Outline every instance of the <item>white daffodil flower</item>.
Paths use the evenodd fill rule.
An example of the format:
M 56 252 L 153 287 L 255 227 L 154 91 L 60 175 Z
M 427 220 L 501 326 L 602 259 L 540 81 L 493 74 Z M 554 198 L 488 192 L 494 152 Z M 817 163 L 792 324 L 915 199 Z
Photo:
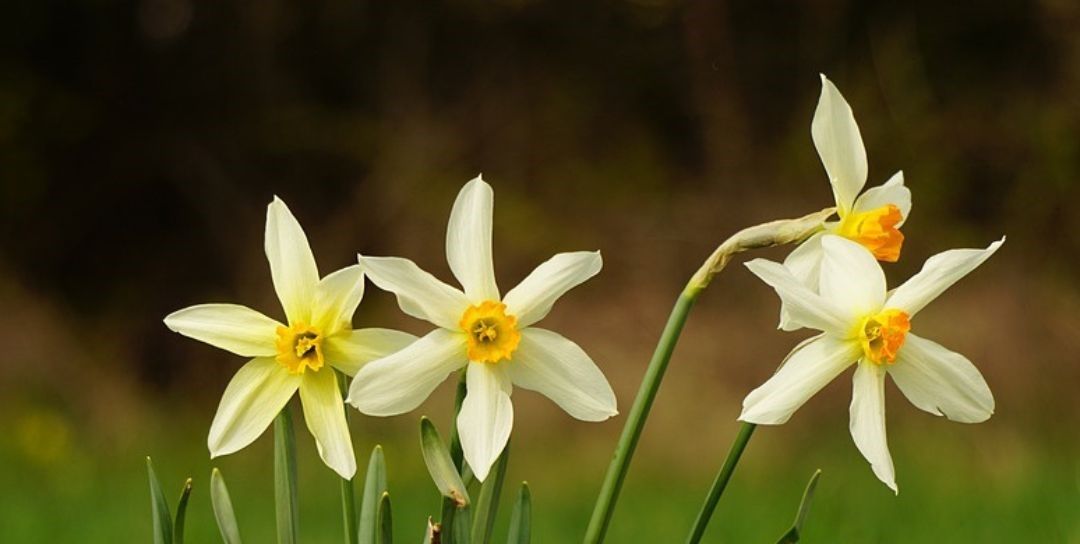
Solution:
M 335 368 L 352 377 L 363 364 L 404 348 L 416 340 L 412 335 L 387 329 L 351 329 L 351 319 L 363 295 L 363 273 L 359 265 L 348 266 L 321 279 L 304 231 L 284 203 L 276 197 L 267 210 L 265 248 L 275 289 L 287 318 L 287 326 L 255 310 L 235 304 L 202 304 L 177 311 L 164 318 L 165 325 L 175 332 L 252 359 L 239 370 L 227 386 L 209 432 L 208 447 L 212 457 L 229 454 L 245 447 L 258 438 L 299 389 L 305 419 L 323 461 L 343 478 L 351 479 L 357 469 Z
M 912 206 L 910 190 L 905 186 L 902 172 L 897 172 L 885 183 L 859 194 L 866 183 L 868 168 L 865 149 L 858 126 L 849 105 L 831 81 L 821 74 L 822 89 L 811 127 L 812 138 L 831 184 L 839 220 L 826 223 L 824 230 L 808 239 L 791 253 L 783 264 L 806 285 L 817 286 L 822 257 L 821 237 L 827 234 L 835 234 L 860 243 L 880 261 L 896 262 L 899 258 L 904 237 L 899 230 L 909 215 Z M 785 330 L 795 329 L 786 310 L 782 309 L 780 327 Z
M 961 422 L 972 423 L 988 420 L 994 409 L 994 398 L 979 371 L 964 356 L 910 333 L 911 319 L 933 299 L 989 258 L 1004 243 L 1003 239 L 982 250 L 962 249 L 943 252 L 928 259 L 920 272 L 889 293 L 878 261 L 859 244 L 831 234 L 821 239 L 823 254 L 820 277 L 820 293 L 813 291 L 781 264 L 757 258 L 747 263 L 747 268 L 776 290 L 795 324 L 824 332 L 794 348 L 778 371 L 745 398 L 739 420 L 759 424 L 773 425 L 785 423 L 800 406 L 852 364 L 856 364 L 852 402 L 850 406 L 850 431 L 855 443 L 879 479 L 896 492 L 893 464 L 887 445 L 885 427 L 884 386 L 886 373 L 917 408 Z
M 375 285 L 395 294 L 403 312 L 439 327 L 407 348 L 364 366 L 353 381 L 348 401 L 365 414 L 377 416 L 395 415 L 415 409 L 449 374 L 467 365 L 467 394 L 456 422 L 464 455 L 477 478 L 483 480 L 508 441 L 514 419 L 510 396 L 514 385 L 542 393 L 575 418 L 587 421 L 602 421 L 617 414 L 615 395 L 603 374 L 580 346 L 556 333 L 532 326 L 546 316 L 557 298 L 601 271 L 602 259 L 598 252 L 560 253 L 539 266 L 516 287 L 502 297 L 496 284 L 492 256 L 493 189 L 479 177 L 462 187 L 451 212 L 446 241 L 447 261 L 465 292 L 450 287 L 405 258 L 359 256 L 362 268 Z

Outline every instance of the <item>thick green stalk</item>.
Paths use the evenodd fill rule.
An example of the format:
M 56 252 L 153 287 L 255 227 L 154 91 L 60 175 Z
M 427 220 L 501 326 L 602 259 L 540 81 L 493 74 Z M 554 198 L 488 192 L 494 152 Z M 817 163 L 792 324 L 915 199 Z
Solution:
M 277 531 L 277 540 L 279 544 L 295 544 L 298 524 L 297 474 L 295 440 L 290 409 L 286 404 L 275 420 L 274 426 L 275 442 L 274 458 L 275 472 L 275 496 Z
M 651 408 L 674 349 L 688 316 L 689 312 L 701 291 L 688 286 L 679 297 L 673 308 L 651 360 L 630 412 L 604 481 L 589 524 L 585 538 L 585 543 L 594 544 L 602 542 L 610 521 L 618 495 L 624 482 L 633 454 L 641 435 L 645 421 Z
M 352 479 L 341 478 L 340 483 L 343 517 L 345 535 L 344 544 L 357 544 L 358 535 L 357 522 L 357 510 L 355 500 L 354 488 Z M 345 375 L 339 371 L 335 370 L 338 384 L 343 399 L 348 397 L 348 383 Z M 346 426 L 348 427 L 350 419 L 349 409 L 346 405 L 344 409 Z
M 800 242 L 820 231 L 825 220 L 836 211 L 832 207 L 799 218 L 774 221 L 743 229 L 718 246 L 691 278 L 677 300 L 657 345 L 627 419 L 597 500 L 584 540 L 586 544 L 598 544 L 603 541 L 612 516 L 616 502 L 646 420 L 689 312 L 700 293 L 707 287 L 715 275 L 724 269 L 734 255 L 749 250 Z
M 700 542 L 718 502 L 726 487 L 757 425 L 750 423 L 743 423 L 736 437 L 731 446 L 727 457 L 715 479 L 700 512 L 697 517 L 692 532 L 687 540 L 687 544 L 696 544 Z

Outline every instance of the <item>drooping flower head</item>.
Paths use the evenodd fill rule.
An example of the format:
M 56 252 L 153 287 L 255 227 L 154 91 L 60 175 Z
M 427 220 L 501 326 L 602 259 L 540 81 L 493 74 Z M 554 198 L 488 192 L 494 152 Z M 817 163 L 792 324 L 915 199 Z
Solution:
M 493 189 L 479 177 L 463 186 L 451 211 L 446 240 L 447 260 L 463 291 L 445 284 L 407 259 L 392 257 L 358 257 L 366 274 L 377 286 L 395 294 L 402 311 L 439 327 L 402 351 L 372 362 L 359 371 L 352 385 L 348 401 L 366 414 L 378 416 L 396 415 L 415 409 L 449 374 L 467 365 L 467 394 L 456 423 L 464 455 L 477 478 L 483 480 L 507 443 L 513 423 L 513 407 L 510 400 L 513 385 L 543 393 L 576 419 L 599 422 L 617 414 L 615 394 L 598 367 L 578 345 L 556 333 L 532 326 L 545 317 L 560 296 L 599 272 L 603 264 L 598 252 L 560 253 L 539 266 L 517 286 L 502 297 L 495 281 L 491 247 L 492 235 Z
M 286 325 L 245 306 L 230 304 L 204 304 L 182 309 L 167 316 L 164 321 L 171 330 L 242 356 L 253 358 L 236 373 L 226 388 L 209 433 L 208 446 L 212 457 L 229 454 L 245 447 L 260 436 L 295 393 L 299 391 L 305 419 L 323 461 L 344 478 L 352 478 L 356 470 L 355 458 L 344 414 L 344 407 L 335 368 L 352 377 L 364 363 L 401 349 L 417 339 L 405 333 L 383 329 L 352 329 L 352 316 L 362 297 L 364 284 L 362 268 L 356 264 L 320 278 L 307 238 L 298 222 L 281 200 L 276 198 L 268 207 L 264 245 L 274 286 L 288 321 Z
M 793 251 L 784 262 L 785 266 L 806 285 L 816 288 L 822 257 L 821 239 L 824 234 L 835 234 L 857 242 L 881 261 L 896 262 L 900 256 L 904 237 L 900 230 L 911 210 L 911 192 L 904 184 L 903 172 L 898 172 L 883 184 L 861 192 L 867 180 L 868 166 L 864 144 L 850 106 L 830 80 L 821 74 L 822 89 L 811 127 L 812 139 L 829 178 L 836 205 L 839 220 L 826 223 L 824 231 L 810 238 Z M 791 330 L 792 326 L 785 311 L 781 313 L 781 328 Z
M 775 289 L 786 306 L 793 325 L 819 330 L 823 333 L 796 347 L 774 375 L 745 398 L 740 420 L 758 424 L 784 424 L 799 407 L 852 364 L 856 365 L 849 426 L 854 442 L 880 480 L 896 491 L 893 463 L 886 442 L 884 400 L 885 375 L 889 375 L 908 399 L 922 410 L 960 422 L 972 423 L 987 420 L 994 410 L 994 398 L 979 371 L 963 356 L 912 333 L 912 322 L 917 313 L 946 289 L 980 265 L 1002 245 L 1003 239 L 982 250 L 966 249 L 947 251 L 929 258 L 920 272 L 891 292 L 887 292 L 884 274 L 876 260 L 860 245 L 840 236 L 826 235 L 820 239 L 823 252 L 820 274 L 820 293 L 809 288 L 781 264 L 761 259 L 748 262 L 746 267 Z

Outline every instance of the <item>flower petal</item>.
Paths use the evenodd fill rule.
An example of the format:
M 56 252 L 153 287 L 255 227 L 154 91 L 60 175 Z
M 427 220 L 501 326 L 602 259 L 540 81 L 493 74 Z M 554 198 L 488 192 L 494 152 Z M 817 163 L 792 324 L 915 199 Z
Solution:
M 407 347 L 417 340 L 416 336 L 401 331 L 379 328 L 367 328 L 344 332 L 328 337 L 323 344 L 325 358 L 328 364 L 350 376 L 354 376 L 362 366 L 370 362 L 393 354 Z
M 245 364 L 232 379 L 226 388 L 211 426 L 208 439 L 208 447 L 212 457 L 230 454 L 250 444 L 264 431 L 283 408 L 299 387 L 302 376 L 290 373 L 271 357 L 258 357 Z
M 242 356 L 251 357 L 274 356 L 276 352 L 275 341 L 278 322 L 252 309 L 240 305 L 230 304 L 204 304 L 181 309 L 166 316 L 164 322 L 170 330 Z
M 956 249 L 943 252 L 929 258 L 920 271 L 903 284 L 893 290 L 885 304 L 887 307 L 900 309 L 913 316 L 953 284 L 971 272 L 997 251 L 1005 241 L 1005 237 L 991 244 L 985 249 Z
M 344 408 L 336 372 L 329 368 L 325 368 L 319 371 L 310 371 L 304 373 L 299 389 L 305 420 L 308 428 L 315 439 L 319 455 L 325 464 L 345 479 L 352 479 L 356 471 L 356 461 L 349 431 L 344 412 Z
M 333 335 L 344 328 L 350 328 L 354 313 L 363 296 L 364 288 L 364 278 L 362 269 L 360 265 L 353 265 L 341 269 L 326 276 L 317 284 L 314 298 L 313 323 L 327 336 Z
M 429 273 L 422 270 L 413 262 L 407 259 L 394 257 L 372 257 L 360 256 L 359 261 L 369 279 L 382 289 L 394 293 L 402 310 L 408 315 L 425 320 L 446 329 L 459 330 L 459 322 L 464 312 L 470 305 L 469 299 L 460 291 L 442 282 Z
M 877 312 L 881 307 L 886 295 L 886 280 L 881 267 L 871 252 L 861 245 L 846 238 L 834 235 L 825 235 L 822 240 L 823 255 L 819 281 L 820 295 L 841 309 L 852 322 L 862 316 Z
M 503 450 L 509 438 L 513 423 L 513 408 L 510 399 L 511 383 L 503 368 L 499 364 L 471 363 L 466 374 L 467 393 L 456 422 L 464 457 L 479 481 L 484 481 L 491 467 Z
M 459 193 L 452 208 L 448 226 L 446 244 L 447 260 L 454 275 L 463 287 L 466 295 L 474 304 L 489 300 L 498 301 L 500 297 L 494 274 L 492 251 L 493 189 L 479 176 L 466 184 Z
M 834 333 L 840 336 L 846 335 L 851 327 L 848 316 L 834 305 L 803 284 L 781 264 L 763 259 L 755 259 L 745 263 L 746 267 L 776 291 L 788 313 L 789 318 L 788 325 L 795 328 L 806 327 Z
M 882 185 L 868 189 L 856 199 L 854 206 L 854 212 L 859 213 L 877 209 L 892 204 L 900 210 L 901 220 L 896 226 L 901 227 L 908 217 L 912 206 L 912 198 L 910 189 L 905 186 L 903 172 L 899 171 Z
M 818 233 L 806 240 L 788 255 L 783 264 L 799 282 L 813 290 L 818 289 L 821 262 L 823 255 L 821 244 L 823 233 Z M 792 320 L 786 305 L 782 302 L 781 307 L 779 328 L 786 331 L 792 331 L 803 327 Z
M 963 355 L 951 351 L 934 342 L 909 333 L 898 355 L 896 362 L 888 367 L 888 371 L 904 395 L 917 407 L 932 414 L 945 416 L 950 420 L 967 423 L 977 423 L 987 420 L 993 413 L 995 405 L 993 396 L 985 380 L 976 367 Z
M 312 304 L 319 277 L 317 266 L 304 231 L 283 201 L 276 197 L 268 206 L 265 234 L 265 250 L 270 266 L 274 288 L 290 323 L 305 322 L 310 323 Z
M 853 378 L 853 396 L 850 408 L 850 432 L 857 447 L 862 454 L 871 464 L 874 474 L 893 491 L 898 493 L 892 461 L 887 442 L 885 419 L 884 386 L 885 369 L 880 365 L 863 360 L 857 366 Z
M 865 150 L 859 129 L 849 105 L 831 81 L 821 74 L 822 89 L 811 127 L 813 141 L 829 177 L 841 217 L 851 210 L 855 199 L 865 184 L 868 168 Z
M 602 259 L 599 252 L 582 251 L 557 254 L 537 267 L 519 284 L 510 291 L 503 300 L 507 307 L 508 313 L 517 317 L 518 327 L 526 327 L 540 320 L 549 313 L 555 301 L 568 291 L 597 274 L 602 269 Z
M 466 343 L 464 334 L 440 329 L 436 329 L 403 349 L 386 357 L 370 362 L 359 370 L 352 382 L 348 402 L 364 413 L 373 416 L 387 416 L 400 414 L 414 409 L 421 404 L 440 383 L 452 372 L 466 364 Z
M 789 354 L 786 360 L 773 376 L 744 399 L 740 420 L 757 424 L 776 425 L 785 423 L 794 412 L 857 359 L 860 348 L 856 343 L 841 340 L 828 335 L 823 335 L 798 346 Z
M 537 328 L 529 328 L 521 331 L 521 340 L 512 360 L 505 363 L 510 378 L 513 384 L 545 395 L 573 417 L 585 421 L 603 421 L 617 414 L 615 395 L 604 375 L 587 354 L 575 343 L 554 332 Z

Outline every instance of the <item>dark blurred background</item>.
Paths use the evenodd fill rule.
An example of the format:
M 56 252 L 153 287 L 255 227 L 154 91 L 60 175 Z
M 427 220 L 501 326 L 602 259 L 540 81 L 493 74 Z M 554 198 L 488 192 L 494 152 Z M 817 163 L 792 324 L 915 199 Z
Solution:
M 903 258 L 886 269 L 893 285 L 915 272 L 929 255 L 953 247 L 981 247 L 1007 233 L 1005 249 L 920 316 L 914 330 L 968 356 L 983 371 L 997 398 L 997 415 L 977 427 L 945 422 L 917 410 L 889 386 L 890 437 L 902 494 L 895 498 L 874 477 L 847 437 L 848 377 L 829 387 L 785 427 L 760 430 L 708 536 L 715 541 L 768 541 L 782 532 L 814 467 L 826 468 L 809 533 L 819 542 L 1080 542 L 1080 325 L 1077 265 L 1080 253 L 1080 5 L 1066 0 L 982 2 L 686 2 L 665 0 L 384 2 L 357 1 L 15 0 L 0 18 L 0 402 L 5 432 L 0 440 L 0 522 L 16 541 L 145 542 L 151 533 L 141 457 L 153 454 L 170 490 L 195 475 L 191 539 L 216 540 L 207 498 L 206 430 L 224 386 L 243 360 L 168 332 L 160 321 L 171 310 L 207 301 L 240 302 L 280 318 L 261 245 L 265 206 L 276 193 L 305 225 L 323 274 L 354 262 L 356 252 L 407 256 L 447 280 L 442 238 L 451 203 L 460 186 L 480 172 L 496 188 L 495 243 L 498 277 L 504 291 L 556 251 L 600 248 L 606 261 L 602 274 L 564 299 L 545 323 L 582 344 L 610 377 L 625 414 L 676 293 L 712 248 L 739 227 L 831 206 L 831 191 L 808 134 L 822 71 L 834 81 L 852 105 L 868 149 L 871 187 L 901 168 L 915 197 Z M 614 542 L 662 542 L 682 538 L 734 432 L 741 398 L 764 379 L 801 335 L 776 332 L 776 297 L 737 266 L 715 281 L 691 318 L 650 421 L 613 526 Z M 511 477 L 533 483 L 538 542 L 569 542 L 580 538 L 624 417 L 599 425 L 576 422 L 533 393 L 520 392 Z M 420 466 L 413 415 L 384 420 L 353 417 L 360 466 L 376 441 L 388 444 L 399 536 L 415 539 L 439 503 Z M 271 539 L 269 439 L 221 461 L 248 539 Z M 337 487 L 301 432 L 305 535 L 313 541 L 333 541 L 338 534 Z M 425 332 L 372 286 L 355 323 Z M 449 385 L 422 408 L 449 428 Z

